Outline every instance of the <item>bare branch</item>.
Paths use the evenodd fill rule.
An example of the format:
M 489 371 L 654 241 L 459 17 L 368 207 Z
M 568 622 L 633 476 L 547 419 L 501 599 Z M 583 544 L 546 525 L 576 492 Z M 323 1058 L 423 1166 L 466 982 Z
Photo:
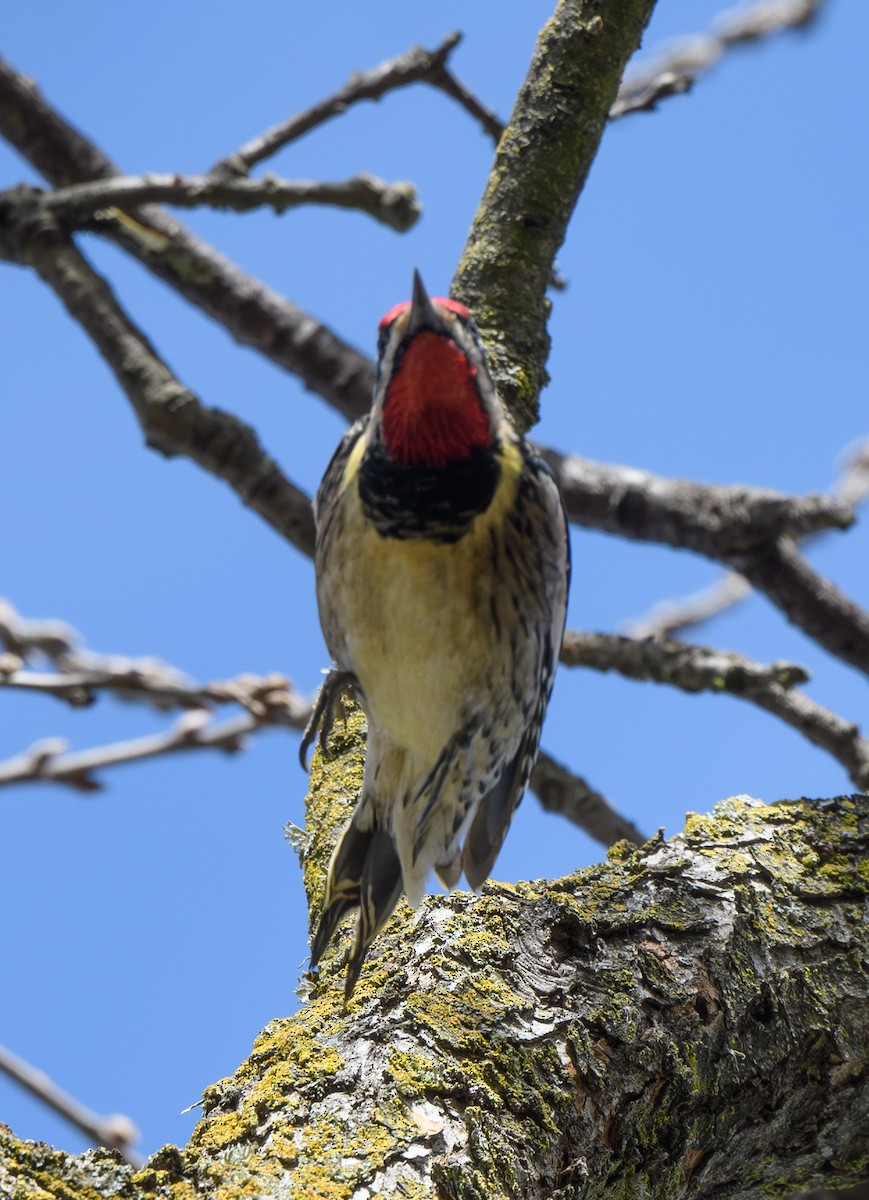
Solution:
M 603 465 L 541 449 L 559 479 L 570 519 L 578 523 L 635 539 L 654 541 L 688 549 L 728 563 L 773 601 L 794 624 L 835 655 L 869 675 L 869 615 L 811 568 L 799 554 L 793 540 L 830 528 L 846 529 L 855 520 L 851 507 L 835 497 L 821 495 L 793 498 L 766 490 L 698 484 L 687 481 L 662 479 L 638 470 Z
M 391 184 L 368 174 L 358 174 L 342 182 L 292 181 L 269 175 L 257 180 L 228 178 L 211 175 L 185 176 L 174 174 L 148 174 L 140 176 L 118 176 L 59 189 L 45 195 L 34 190 L 32 198 L 66 225 L 86 225 L 94 215 L 111 216 L 106 210 L 116 206 L 129 211 L 154 202 L 189 208 L 206 206 L 243 212 L 266 206 L 281 214 L 289 208 L 306 204 L 325 205 L 360 210 L 398 231 L 407 231 L 417 220 L 421 211 L 412 184 L 402 182 Z
M 9 601 L 0 596 L 0 641 L 11 654 L 26 658 L 33 652 L 42 653 L 53 659 L 71 650 L 78 639 L 78 635 L 65 623 L 56 619 L 42 620 L 26 620 L 20 616 Z
M 438 73 L 434 73 L 429 80 L 431 84 L 451 97 L 465 109 L 471 117 L 477 121 L 483 131 L 496 143 L 504 131 L 504 124 L 493 111 L 484 105 L 479 98 L 449 71 L 445 67 Z
M 708 587 L 683 598 L 659 602 L 644 616 L 628 623 L 624 631 L 631 637 L 668 637 L 679 631 L 701 624 L 738 603 L 752 593 L 752 587 L 743 576 L 731 571 Z M 869 497 L 869 439 L 860 439 L 845 450 L 841 456 L 842 467 L 838 478 L 831 489 L 831 494 L 854 509 Z M 813 539 L 823 534 L 823 530 L 808 536 Z
M 808 682 L 809 674 L 799 665 L 780 661 L 763 665 L 736 653 L 675 641 L 652 639 L 637 640 L 618 636 L 567 631 L 560 661 L 569 666 L 583 666 L 603 672 L 614 670 L 625 677 L 670 685 L 690 693 L 709 691 L 726 694 L 752 703 L 775 715 L 840 762 L 858 789 L 869 789 L 869 740 L 861 736 L 858 727 L 794 689 L 795 684 Z
M 101 223 L 101 233 L 124 249 L 185 298 L 221 324 L 239 342 L 252 347 L 300 379 L 351 420 L 368 409 L 375 374 L 370 360 L 331 332 L 325 325 L 238 267 L 159 208 L 151 206 L 136 213 L 135 219 L 119 213 L 117 221 Z M 0 133 L 55 186 L 65 186 L 120 174 L 113 162 L 48 104 L 33 83 L 0 58 Z
M 200 749 L 220 749 L 232 753 L 244 747 L 245 737 L 259 727 L 259 722 L 249 713 L 217 725 L 208 710 L 195 710 L 182 715 L 169 731 L 75 753 L 67 753 L 67 744 L 63 739 L 53 738 L 40 741 L 21 754 L 0 763 L 0 787 L 32 782 L 49 782 L 66 784 L 79 791 L 90 792 L 101 790 L 103 786 L 94 773 L 103 768 L 160 756 L 181 750 Z
M 752 6 L 739 6 L 719 15 L 709 33 L 682 38 L 653 54 L 649 60 L 626 74 L 610 112 L 610 121 L 632 113 L 653 110 L 662 99 L 689 91 L 698 77 L 707 72 L 718 63 L 728 49 L 787 31 L 804 28 L 816 18 L 825 0 L 761 0 Z
M 139 1169 L 145 1161 L 131 1149 L 132 1144 L 141 1139 L 141 1134 L 130 1118 L 120 1114 L 101 1117 L 61 1088 L 47 1075 L 16 1055 L 0 1044 L 0 1069 L 34 1096 L 74 1126 L 92 1143 L 117 1150 L 126 1162 Z
M 789 620 L 834 655 L 869 675 L 869 614 L 846 596 L 831 582 L 814 570 L 799 553 L 796 543 L 791 538 L 783 538 L 773 543 L 761 546 L 754 551 L 732 556 L 730 562 L 755 587 L 765 593 Z
M 669 684 L 687 692 L 713 691 L 750 699 L 774 685 L 787 689 L 809 680 L 810 674 L 800 665 L 783 661 L 761 664 L 736 653 L 688 643 L 647 639 L 642 641 L 622 636 L 566 630 L 560 661 L 569 667 L 582 666 L 604 672 L 614 670 L 627 678 Z
M 657 602 L 643 617 L 624 623 L 624 632 L 632 638 L 641 639 L 651 637 L 667 638 L 680 631 L 702 624 L 737 604 L 754 591 L 744 576 L 729 571 L 708 587 L 682 598 Z
M 266 677 L 260 701 L 243 701 L 240 696 L 225 696 L 245 704 L 247 712 L 219 723 L 209 709 L 194 709 L 183 714 L 169 730 L 160 733 L 79 752 L 68 753 L 66 741 L 54 738 L 41 741 L 19 755 L 0 763 L 0 787 L 19 783 L 50 782 L 68 785 L 79 791 L 93 792 L 103 787 L 95 773 L 106 767 L 141 761 L 184 750 L 218 749 L 231 753 L 244 749 L 248 735 L 269 727 L 304 729 L 311 708 L 287 686 L 282 689 L 276 684 L 279 677 Z
M 263 449 L 253 429 L 231 414 L 203 406 L 190 390 L 181 385 L 147 339 L 124 312 L 106 281 L 96 273 L 68 238 L 41 210 L 31 220 L 22 204 L 14 221 L 7 218 L 0 228 L 0 256 L 33 268 L 61 299 L 72 317 L 86 330 L 114 372 L 142 426 L 148 445 L 168 456 L 183 454 L 231 485 L 243 501 L 309 557 L 313 552 L 314 536 L 313 519 L 309 498 L 290 481 Z
M 436 50 L 428 50 L 417 46 L 367 71 L 354 73 L 339 90 L 308 109 L 287 119 L 254 138 L 232 154 L 221 160 L 212 169 L 213 173 L 247 175 L 251 168 L 326 121 L 343 113 L 354 104 L 368 100 L 378 100 L 390 91 L 417 82 L 429 82 L 439 86 L 448 56 L 461 40 L 460 33 L 450 33 Z
M 76 753 L 67 753 L 67 744 L 62 739 L 47 739 L 0 765 L 0 785 L 41 781 L 65 783 L 79 790 L 94 791 L 102 786 L 95 774 L 99 769 L 189 749 L 220 749 L 231 752 L 241 749 L 248 734 L 267 728 L 304 729 L 311 714 L 311 703 L 297 692 L 289 679 L 277 673 L 264 676 L 245 674 L 229 680 L 199 686 L 180 671 L 155 660 L 98 655 L 79 646 L 79 636 L 62 622 L 30 621 L 20 616 L 9 602 L 0 598 L 0 640 L 9 649 L 0 658 L 0 686 L 50 695 L 76 706 L 91 704 L 99 692 L 107 692 L 122 700 L 144 702 L 162 711 L 179 708 L 188 710 L 167 732 Z M 23 671 L 23 660 L 38 653 L 49 657 L 55 671 Z M 241 715 L 218 724 L 211 710 L 224 704 L 237 704 L 245 710 Z
M 612 464 L 603 464 L 550 449 L 537 448 L 556 474 L 571 522 L 636 540 L 652 541 L 692 550 L 715 559 L 722 560 L 782 536 L 800 537 L 828 528 L 847 529 L 855 519 L 849 504 L 823 493 L 794 498 L 766 489 L 700 483 L 657 476 L 643 470 Z
M 640 846 L 647 840 L 634 824 L 615 811 L 603 795 L 595 790 L 581 777 L 575 775 L 541 749 L 531 776 L 529 785 L 546 811 L 563 815 L 597 841 L 608 846 L 625 839 Z

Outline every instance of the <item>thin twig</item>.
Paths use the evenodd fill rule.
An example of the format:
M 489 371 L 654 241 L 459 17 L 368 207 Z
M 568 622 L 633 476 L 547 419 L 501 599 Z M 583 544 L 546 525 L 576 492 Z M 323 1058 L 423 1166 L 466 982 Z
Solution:
M 141 1134 L 130 1118 L 121 1114 L 101 1117 L 61 1088 L 47 1075 L 16 1055 L 0 1044 L 0 1069 L 38 1099 L 74 1126 L 92 1143 L 117 1150 L 126 1161 L 138 1170 L 145 1161 L 131 1149 L 132 1144 L 140 1140 Z
M 266 206 L 281 214 L 289 208 L 307 204 L 326 205 L 358 210 L 399 231 L 406 231 L 418 220 L 421 210 L 412 184 L 401 182 L 391 184 L 368 174 L 358 174 L 342 182 L 290 181 L 271 175 L 255 180 L 207 175 L 147 174 L 139 176 L 118 176 L 62 188 L 46 194 L 32 190 L 30 199 L 69 225 L 85 225 L 94 214 L 110 216 L 105 210 L 117 207 L 128 210 L 155 203 L 188 208 L 205 206 L 242 212 Z M 15 201 L 23 189 L 15 189 L 4 196 Z
M 107 691 L 121 699 L 143 701 L 162 711 L 177 708 L 199 709 L 233 702 L 248 708 L 254 715 L 265 716 L 270 708 L 297 714 L 289 723 L 295 727 L 309 715 L 310 703 L 297 695 L 290 680 L 281 674 L 242 674 L 233 679 L 201 685 L 193 682 L 181 671 L 154 658 L 139 658 L 95 653 L 83 646 L 81 636 L 64 621 L 23 618 L 8 600 L 0 596 L 0 641 L 8 652 L 0 656 L 0 686 L 19 687 L 53 695 L 75 706 L 93 702 L 96 692 Z M 22 671 L 23 663 L 39 657 L 49 658 L 58 673 Z M 91 693 L 85 698 L 75 694 L 81 690 Z
M 0 787 L 24 783 L 49 782 L 68 785 L 81 792 L 96 792 L 104 787 L 94 773 L 102 768 L 140 761 L 183 750 L 200 749 L 219 749 L 231 753 L 244 749 L 246 735 L 262 727 L 262 723 L 249 712 L 218 724 L 209 710 L 193 710 L 180 717 L 169 731 L 78 752 L 67 753 L 68 745 L 63 739 L 53 738 L 41 740 L 19 755 L 0 763 Z
M 739 654 L 681 642 L 650 639 L 638 640 L 620 636 L 567 631 L 560 661 L 569 666 L 583 666 L 603 672 L 613 670 L 628 678 L 666 684 L 690 693 L 708 691 L 726 694 L 752 703 L 776 716 L 840 762 L 858 789 L 869 789 L 869 740 L 861 736 L 857 726 L 794 689 L 796 684 L 807 682 L 809 674 L 802 666 L 788 662 L 758 663 Z
M 647 840 L 635 825 L 615 811 L 603 795 L 595 790 L 581 777 L 575 775 L 541 749 L 531 776 L 529 785 L 546 812 L 560 813 L 597 841 L 607 846 L 624 839 L 639 845 Z
M 653 53 L 649 60 L 626 74 L 610 112 L 610 120 L 616 120 L 631 113 L 652 111 L 662 99 L 689 91 L 699 76 L 711 70 L 729 49 L 787 31 L 805 28 L 816 18 L 825 0 L 762 0 L 754 5 L 736 7 L 721 14 L 715 19 L 711 32 L 682 38 Z
M 653 637 L 666 638 L 702 624 L 739 603 L 753 593 L 752 587 L 744 577 L 734 572 L 727 572 L 707 587 L 681 598 L 656 602 L 642 617 L 624 622 L 623 629 L 627 636 L 638 639 Z
M 64 783 L 86 792 L 102 787 L 95 774 L 99 769 L 189 749 L 221 749 L 232 753 L 242 748 L 248 734 L 267 728 L 305 729 L 312 705 L 296 691 L 291 681 L 279 674 L 260 676 L 247 673 L 231 679 L 198 686 L 180 671 L 155 660 L 98 655 L 81 647 L 79 635 L 64 623 L 23 619 L 9 602 L 0 597 L 0 641 L 8 649 L 0 657 L 0 687 L 17 688 L 50 695 L 75 706 L 91 704 L 102 691 L 124 700 L 144 702 L 160 710 L 188 709 L 167 732 L 70 754 L 62 739 L 47 739 L 0 765 L 0 785 L 42 781 Z M 237 704 L 245 710 L 241 715 L 218 724 L 211 710 L 225 704 Z M 37 656 L 48 657 L 55 671 L 23 670 L 24 661 Z
M 234 152 L 216 163 L 211 172 L 216 173 L 246 176 L 251 168 L 326 121 L 344 113 L 351 106 L 362 101 L 380 99 L 389 91 L 417 82 L 433 82 L 444 70 L 447 59 L 461 39 L 461 34 L 451 32 L 437 48 L 430 50 L 417 46 L 366 71 L 354 73 L 340 89 L 303 112 L 296 114 L 258 135 Z

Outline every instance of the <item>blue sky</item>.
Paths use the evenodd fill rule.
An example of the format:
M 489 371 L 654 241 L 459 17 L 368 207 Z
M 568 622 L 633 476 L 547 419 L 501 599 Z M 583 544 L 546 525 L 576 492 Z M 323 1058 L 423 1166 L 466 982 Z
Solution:
M 804 492 L 828 488 L 842 447 L 868 433 L 866 75 L 869 5 L 832 0 L 815 30 L 733 53 L 690 94 L 609 128 L 558 263 L 570 286 L 553 299 L 551 377 L 536 438 L 556 447 L 665 474 Z M 4 934 L 0 1039 L 99 1112 L 126 1111 L 143 1129 L 142 1150 L 186 1140 L 196 1115 L 178 1115 L 211 1082 L 235 1069 L 265 1021 L 290 1013 L 307 951 L 307 922 L 298 864 L 280 833 L 284 821 L 302 822 L 305 785 L 292 736 L 273 732 L 240 755 L 191 754 L 106 773 L 107 791 L 88 799 L 42 785 L 3 791 L 0 803 L 4 851 L 0 889 Z M 157 656 L 202 681 L 277 669 L 311 692 L 327 659 L 316 620 L 312 568 L 220 484 L 186 461 L 167 461 L 146 450 L 128 405 L 95 351 L 34 276 L 7 266 L 0 273 L 3 375 L 0 588 L 25 616 L 63 617 L 98 651 Z M 146 12 L 101 0 L 82 7 L 32 0 L 6 15 L 2 52 L 126 170 L 199 172 L 265 127 L 416 42 L 433 46 L 454 27 L 466 35 L 452 62 L 459 76 L 505 118 L 549 4 L 332 5 L 326 27 L 311 6 L 258 3 L 244 10 L 155 0 Z M 280 154 L 268 167 L 290 178 L 342 178 L 360 170 L 417 184 L 425 214 L 413 232 L 401 236 L 358 214 L 316 209 L 234 216 L 195 212 L 182 219 L 245 267 L 371 353 L 379 316 L 408 293 L 414 265 L 434 294 L 446 291 L 492 157 L 485 136 L 442 94 L 418 86 L 354 110 Z M 845 771 L 772 718 L 739 702 L 562 671 L 543 742 L 647 831 L 678 832 L 685 814 L 742 791 L 767 799 L 850 791 Z M 313 492 L 344 422 L 290 377 L 231 340 L 113 248 L 86 237 L 81 244 L 184 382 L 207 403 L 243 416 L 297 484 Z M 608 632 L 665 598 L 711 583 L 719 569 L 701 558 L 576 530 L 570 625 Z M 791 658 L 811 668 L 810 694 L 851 719 L 866 722 L 866 681 L 813 646 L 760 598 L 698 632 L 698 639 L 762 659 Z M 0 760 L 51 734 L 84 748 L 162 728 L 158 716 L 107 700 L 78 713 L 51 699 L 0 694 Z M 503 879 L 554 876 L 599 859 L 602 849 L 527 798 L 494 872 Z M 864 523 L 813 548 L 811 560 L 863 605 L 869 604 L 869 541 Z M 10 1084 L 0 1079 L 0 1117 L 21 1134 L 78 1150 L 82 1140 Z M 645 44 L 706 28 L 718 6 L 705 0 L 662 0 Z M 15 154 L 0 146 L 2 186 L 37 178 Z

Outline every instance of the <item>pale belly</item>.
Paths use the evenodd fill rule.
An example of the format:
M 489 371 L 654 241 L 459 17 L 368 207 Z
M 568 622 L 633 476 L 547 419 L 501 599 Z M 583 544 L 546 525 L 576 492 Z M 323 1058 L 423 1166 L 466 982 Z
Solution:
M 359 528 L 342 543 L 355 549 L 333 572 L 324 627 L 341 630 L 332 648 L 340 665 L 354 671 L 362 686 L 368 717 L 396 743 L 433 764 L 450 737 L 481 711 L 489 710 L 492 692 L 504 686 L 500 674 L 509 669 L 493 615 L 493 580 L 487 567 L 490 545 L 486 521 L 479 522 L 459 543 L 445 545 L 383 538 L 357 520 Z

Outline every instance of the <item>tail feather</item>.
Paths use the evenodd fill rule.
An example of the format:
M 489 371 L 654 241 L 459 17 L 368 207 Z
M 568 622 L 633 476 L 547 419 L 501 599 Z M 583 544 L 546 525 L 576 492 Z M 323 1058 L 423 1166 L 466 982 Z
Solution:
M 343 917 L 359 905 L 361 876 L 373 835 L 372 830 L 361 830 L 352 819 L 344 832 L 333 854 L 328 870 L 325 901 L 311 949 L 311 969 L 316 966 Z
M 512 761 L 503 772 L 498 781 L 482 799 L 465 837 L 462 856 L 463 869 L 468 884 L 476 892 L 488 878 L 508 831 L 512 817 L 521 799 L 526 781 L 527 747 L 523 744 Z
M 362 830 L 351 820 L 335 850 L 328 872 L 325 902 L 311 947 L 311 969 L 316 966 L 343 918 L 355 908 L 360 909 L 355 940 L 349 960 L 345 992 L 347 1000 L 351 996 L 370 945 L 391 914 L 401 896 L 403 887 L 400 863 L 390 834 L 382 829 Z
M 355 941 L 348 963 L 344 997 L 349 1000 L 359 976 L 367 951 L 378 933 L 391 915 L 401 896 L 403 888 L 401 867 L 391 835 L 383 830 L 375 830 L 371 836 L 371 843 L 364 863 L 360 885 L 359 916 Z

